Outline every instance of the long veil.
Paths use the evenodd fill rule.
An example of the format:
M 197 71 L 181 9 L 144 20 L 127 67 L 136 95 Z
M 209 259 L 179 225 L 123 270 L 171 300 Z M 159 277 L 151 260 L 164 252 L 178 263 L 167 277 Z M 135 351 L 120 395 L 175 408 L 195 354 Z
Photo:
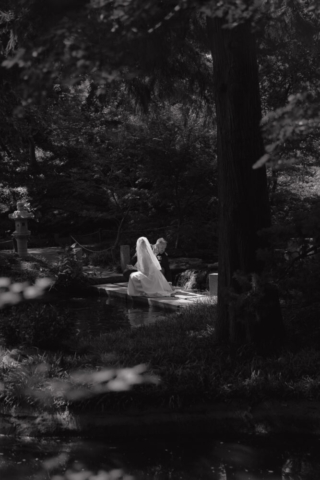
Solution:
M 155 269 L 159 271 L 161 268 L 160 264 L 151 247 L 150 243 L 146 237 L 140 237 L 137 241 L 136 247 L 137 253 L 137 266 L 138 270 L 144 274 L 144 275 L 149 276 Z

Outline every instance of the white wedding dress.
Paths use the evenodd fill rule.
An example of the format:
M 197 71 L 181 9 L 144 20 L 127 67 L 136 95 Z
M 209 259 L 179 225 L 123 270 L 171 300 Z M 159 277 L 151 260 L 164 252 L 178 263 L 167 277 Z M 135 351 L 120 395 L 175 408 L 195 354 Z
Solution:
M 146 237 L 140 237 L 137 241 L 137 262 L 136 267 L 138 271 L 130 275 L 127 290 L 128 295 L 133 296 L 169 296 L 173 293 L 173 289 L 164 276 L 161 271 L 161 267 L 159 262 L 152 250 L 150 243 Z

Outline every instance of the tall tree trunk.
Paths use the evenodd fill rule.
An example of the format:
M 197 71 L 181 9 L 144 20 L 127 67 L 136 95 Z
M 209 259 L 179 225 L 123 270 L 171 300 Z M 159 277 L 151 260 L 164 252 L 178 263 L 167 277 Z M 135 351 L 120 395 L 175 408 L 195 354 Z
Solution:
M 221 340 L 235 343 L 242 342 L 243 329 L 239 329 L 239 313 L 230 300 L 230 295 L 243 292 L 241 284 L 234 276 L 238 271 L 246 275 L 260 273 L 261 267 L 257 259 L 257 249 L 261 247 L 261 241 L 257 233 L 263 228 L 270 226 L 270 210 L 268 198 L 266 171 L 264 167 L 253 171 L 252 166 L 264 153 L 263 142 L 260 129 L 261 111 L 257 61 L 254 36 L 251 30 L 250 22 L 243 23 L 231 29 L 223 28 L 224 20 L 219 18 L 207 18 L 207 32 L 212 54 L 214 87 L 217 121 L 219 205 L 219 273 L 218 298 L 218 334 Z

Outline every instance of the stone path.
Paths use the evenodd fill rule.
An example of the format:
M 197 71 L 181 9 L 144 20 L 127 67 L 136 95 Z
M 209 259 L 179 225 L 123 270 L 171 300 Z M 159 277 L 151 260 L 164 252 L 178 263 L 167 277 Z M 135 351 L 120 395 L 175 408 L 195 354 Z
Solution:
M 105 292 L 109 297 L 116 297 L 124 299 L 129 299 L 136 303 L 147 304 L 169 310 L 176 310 L 196 303 L 208 301 L 209 298 L 217 298 L 215 297 L 210 297 L 204 294 L 199 294 L 183 291 L 176 287 L 177 292 L 174 297 L 145 297 L 143 296 L 131 297 L 127 295 L 127 283 L 125 282 L 111 284 L 111 283 L 95 285 L 95 287 Z

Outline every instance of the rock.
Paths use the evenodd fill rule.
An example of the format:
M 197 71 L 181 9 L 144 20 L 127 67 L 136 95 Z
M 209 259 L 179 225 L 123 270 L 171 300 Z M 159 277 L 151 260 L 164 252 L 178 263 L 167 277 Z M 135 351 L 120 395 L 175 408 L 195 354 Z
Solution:
M 209 273 L 209 269 L 198 270 L 200 269 L 189 269 L 184 272 L 180 273 L 177 279 L 177 286 L 181 287 L 187 290 L 205 290 L 207 287 L 207 278 Z
M 209 290 L 209 273 L 217 272 L 218 268 L 218 263 L 206 264 L 201 258 L 191 258 L 182 257 L 178 258 L 170 259 L 170 268 L 174 281 L 174 285 L 188 289 Z

